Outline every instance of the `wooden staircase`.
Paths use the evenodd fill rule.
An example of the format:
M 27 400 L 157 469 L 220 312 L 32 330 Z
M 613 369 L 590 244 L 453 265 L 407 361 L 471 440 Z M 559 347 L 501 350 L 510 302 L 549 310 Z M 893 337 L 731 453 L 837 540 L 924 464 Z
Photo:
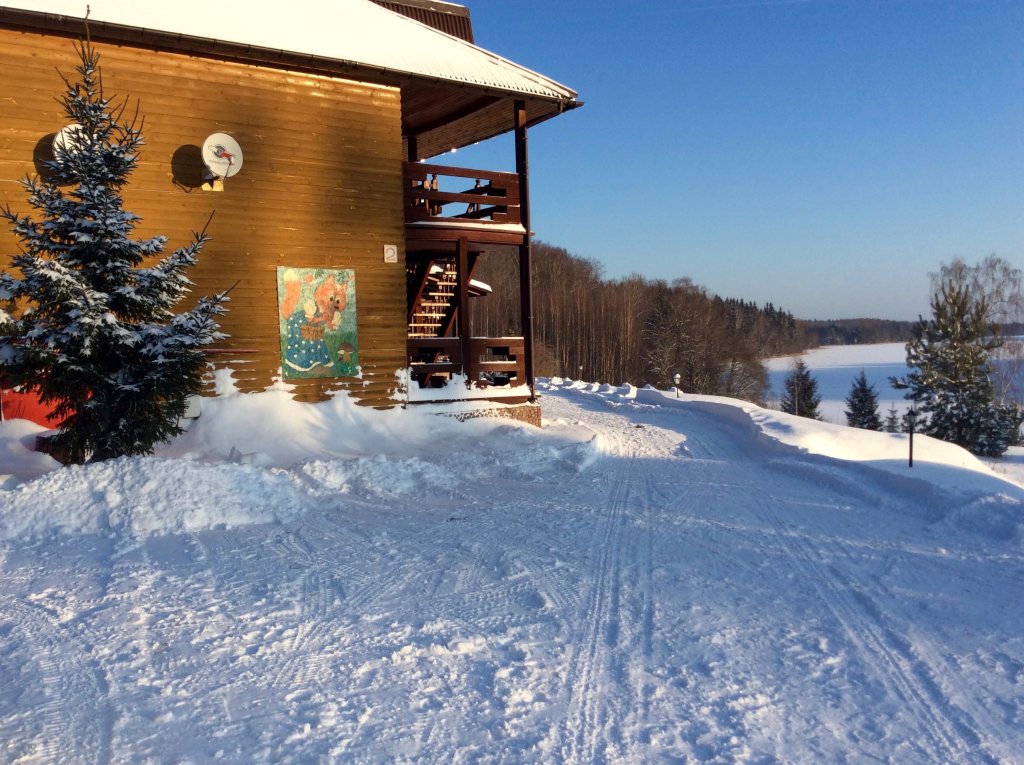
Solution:
M 442 261 L 429 261 L 419 275 L 419 287 L 410 305 L 408 319 L 408 338 L 431 338 L 447 336 L 454 321 L 456 308 L 457 274 L 454 260 L 446 259 Z
M 487 285 L 472 282 L 472 277 L 481 253 L 470 252 L 467 263 L 466 284 L 460 291 L 458 268 L 454 257 L 447 253 L 427 253 L 407 263 L 408 317 L 408 335 L 407 346 L 411 380 L 419 389 L 444 388 L 455 375 L 464 375 L 467 387 L 521 387 L 526 379 L 526 351 L 524 337 L 487 338 L 469 336 L 470 328 L 462 325 L 469 318 L 460 312 L 459 295 L 485 295 L 491 290 Z

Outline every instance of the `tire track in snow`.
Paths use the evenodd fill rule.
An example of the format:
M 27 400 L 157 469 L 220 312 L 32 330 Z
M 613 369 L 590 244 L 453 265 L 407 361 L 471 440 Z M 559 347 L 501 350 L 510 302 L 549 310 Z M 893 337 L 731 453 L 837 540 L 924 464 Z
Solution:
M 63 626 L 57 624 L 45 610 L 37 606 L 27 605 L 12 597 L 3 597 L 0 601 L 0 611 L 11 617 L 14 630 L 22 634 L 18 645 L 30 647 L 34 663 L 38 668 L 38 678 L 45 700 L 31 715 L 41 721 L 35 748 L 44 762 L 83 763 L 109 763 L 112 757 L 113 717 L 106 680 L 98 663 L 88 658 Z M 11 739 L 27 744 L 23 731 L 12 732 Z
M 733 496 L 750 495 L 750 506 L 769 526 L 787 554 L 786 560 L 799 578 L 815 589 L 825 610 L 833 614 L 850 642 L 860 653 L 869 672 L 873 666 L 876 675 L 887 691 L 914 710 L 913 719 L 924 721 L 929 740 L 919 745 L 926 762 L 958 761 L 976 751 L 981 743 L 976 722 L 953 704 L 935 679 L 934 671 L 913 652 L 910 641 L 889 624 L 882 608 L 868 597 L 865 590 L 822 558 L 822 551 L 783 522 L 773 496 L 765 496 L 764 487 L 778 484 L 778 471 L 782 471 L 789 482 L 795 476 L 787 461 L 772 460 L 761 480 L 756 473 L 748 473 L 748 479 L 733 485 Z M 695 439 L 694 443 L 714 458 L 741 459 L 753 467 L 762 455 L 749 449 L 747 436 L 736 428 L 718 428 L 718 434 L 726 438 Z M 979 762 L 992 763 L 998 762 L 983 751 Z M 796 474 L 803 482 L 808 479 L 799 470 Z M 840 552 L 842 545 L 831 546 Z
M 350 610 L 365 612 L 377 608 L 388 607 L 390 603 L 413 594 L 421 598 L 431 596 L 436 590 L 440 573 L 436 561 L 441 560 L 449 549 L 451 532 L 442 521 L 431 528 L 425 528 L 416 537 L 416 546 L 379 552 L 380 556 L 400 557 L 401 562 L 394 564 L 389 560 L 381 562 L 371 561 L 365 575 L 353 583 L 349 590 L 347 605 Z M 381 582 L 380 573 L 381 567 L 389 571 L 386 579 Z
M 294 634 L 288 645 L 287 656 L 277 662 L 267 684 L 271 688 L 306 688 L 316 684 L 328 662 L 334 658 L 335 650 L 325 651 L 321 647 L 329 642 L 336 645 L 337 641 L 328 641 L 330 631 L 335 631 L 328 618 L 335 603 L 344 597 L 344 586 L 336 577 L 335 566 L 325 561 L 325 555 L 306 536 L 305 532 L 313 529 L 312 539 L 319 539 L 316 526 L 308 522 L 312 511 L 299 520 L 291 522 L 274 531 L 269 540 L 276 554 L 289 563 L 298 566 L 297 573 L 300 582 L 294 620 Z
M 653 644 L 656 625 L 656 609 L 654 599 L 654 502 L 660 502 L 653 475 L 648 472 L 643 481 L 643 504 L 636 519 L 636 532 L 629 537 L 630 553 L 626 558 L 629 564 L 626 569 L 626 587 L 629 618 L 624 642 L 639 649 L 625 653 L 615 652 L 613 660 L 628 660 L 628 665 L 617 667 L 616 672 L 622 676 L 622 686 L 631 685 L 631 692 L 635 701 L 625 712 L 622 725 L 637 735 L 623 744 L 626 750 L 622 755 L 641 761 L 649 755 L 652 701 L 658 684 L 653 674 Z
M 607 681 L 611 654 L 617 646 L 621 627 L 620 588 L 620 561 L 624 516 L 630 493 L 628 478 L 615 478 L 606 511 L 591 547 L 595 560 L 591 570 L 592 585 L 581 619 L 584 632 L 573 640 L 573 648 L 566 679 L 569 695 L 566 717 L 557 731 L 564 762 L 581 763 L 605 762 L 605 751 L 598 751 L 602 735 L 607 733 L 609 711 L 607 706 L 610 695 L 603 693 L 603 685 Z
M 776 537 L 789 554 L 787 560 L 798 576 L 816 590 L 823 606 L 836 618 L 850 643 L 862 655 L 865 667 L 873 668 L 878 679 L 888 691 L 913 711 L 912 718 L 923 723 L 927 737 L 912 743 L 927 762 L 945 762 L 962 761 L 974 753 L 981 758 L 968 760 L 998 765 L 998 761 L 986 752 L 977 751 L 982 742 L 976 722 L 943 693 L 930 668 L 916 656 L 907 637 L 899 633 L 890 624 L 882 608 L 849 576 L 823 559 L 820 551 L 798 532 L 788 529 L 771 502 L 763 498 L 753 506 L 773 527 Z
M 951 732 L 959 739 L 957 746 L 966 745 L 966 751 L 979 753 L 978 762 L 995 764 L 1011 760 L 1011 755 L 990 753 L 988 741 L 1002 741 L 1006 734 L 990 722 L 990 714 L 977 703 L 978 694 L 967 677 L 935 648 L 927 636 L 916 631 L 913 637 L 905 633 L 906 626 L 898 627 L 876 598 L 869 595 L 871 590 L 889 592 L 882 582 L 872 581 L 870 589 L 863 586 L 839 567 L 819 560 L 819 565 L 824 566 L 832 575 L 832 579 L 843 591 L 847 592 L 866 615 L 878 625 L 880 635 L 903 671 L 909 673 L 915 682 L 925 705 L 935 711 L 934 718 L 938 724 L 948 724 Z M 944 688 L 944 684 L 953 686 L 960 691 L 955 701 Z M 845 551 L 839 550 L 843 557 L 847 557 Z
M 641 651 L 644 661 L 644 673 L 649 672 L 653 651 L 653 638 L 655 626 L 655 608 L 653 598 L 654 545 L 653 534 L 654 524 L 652 508 L 655 491 L 653 477 L 648 475 L 645 484 L 645 497 L 647 501 L 644 506 L 642 519 L 644 532 L 641 539 L 638 559 L 639 569 L 639 584 L 638 588 L 641 598 L 638 615 L 641 625 Z M 645 703 L 650 700 L 645 698 Z
M 1000 725 L 991 723 L 991 713 L 981 702 L 976 677 L 966 673 L 952 662 L 949 657 L 942 654 L 926 636 L 915 634 L 913 642 L 913 655 L 929 670 L 923 679 L 934 686 L 936 694 L 960 712 L 974 731 L 985 734 L 978 742 L 978 747 L 985 750 L 986 761 L 1005 763 L 1019 756 L 1020 750 L 1014 751 L 1008 748 L 1006 732 Z M 955 702 L 943 688 L 940 678 L 957 691 L 958 698 Z M 990 753 L 992 749 L 1002 750 Z
M 542 602 L 537 607 L 558 613 L 564 613 L 568 610 L 574 610 L 580 606 L 580 595 L 576 586 L 570 579 L 567 571 L 557 569 L 553 566 L 544 566 L 521 558 L 516 560 L 524 577 L 536 590 Z
M 651 472 L 650 506 L 658 534 L 651 537 L 651 556 L 661 572 L 656 592 L 667 609 L 665 626 L 654 622 L 644 632 L 655 644 L 644 649 L 645 675 L 653 680 L 639 695 L 640 714 L 636 718 L 637 741 L 643 746 L 635 751 L 637 761 L 647 761 L 653 749 L 670 762 L 741 762 L 744 742 L 760 739 L 765 721 L 756 719 L 760 710 L 772 703 L 760 701 L 762 686 L 744 665 L 743 654 L 732 656 L 718 644 L 718 629 L 731 621 L 717 614 L 728 601 L 722 597 L 729 590 L 715 591 L 710 602 L 706 594 L 716 580 L 756 580 L 764 575 L 763 564 L 739 554 L 735 543 L 758 534 L 751 524 L 718 519 L 722 496 L 737 489 L 727 445 L 715 438 L 711 458 L 705 439 L 693 439 L 694 451 L 674 465 L 665 462 L 657 472 Z M 668 631 L 687 634 L 692 651 L 677 653 Z M 727 683 L 713 667 L 731 666 Z M 683 594 L 684 601 L 677 601 L 666 589 Z M 685 616 L 690 608 L 696 607 L 693 618 Z
M 765 497 L 764 487 L 779 483 L 772 471 L 783 470 L 790 482 L 795 476 L 788 462 L 772 461 L 763 480 L 756 473 L 748 474 L 746 480 L 735 480 L 745 474 L 735 470 L 736 478 L 728 478 L 734 496 L 750 495 L 750 506 L 767 522 L 787 554 L 786 560 L 799 578 L 813 586 L 826 610 L 834 616 L 853 647 L 860 653 L 867 672 L 873 672 L 888 694 L 913 710 L 912 719 L 922 721 L 925 740 L 912 743 L 925 762 L 963 761 L 993 763 L 1000 761 L 984 749 L 986 740 L 998 741 L 1002 736 L 978 723 L 989 716 L 982 709 L 967 710 L 978 695 L 966 691 L 957 705 L 944 690 L 939 678 L 956 678 L 961 674 L 947 663 L 936 662 L 937 652 L 918 648 L 920 640 L 903 635 L 879 603 L 868 596 L 869 591 L 823 558 L 822 544 L 829 545 L 829 552 L 849 557 L 840 539 L 812 541 L 784 524 L 772 496 Z M 716 429 L 700 428 L 687 442 L 693 455 L 709 465 L 722 460 L 743 461 L 755 467 L 764 455 L 750 448 L 748 434 L 728 425 Z M 677 501 L 676 508 L 692 511 L 690 505 L 708 493 L 706 486 Z M 716 525 L 712 519 L 702 518 L 700 522 Z M 802 481 L 808 480 L 800 471 L 796 471 Z M 873 588 L 885 587 L 873 581 Z
M 566 674 L 566 719 L 548 735 L 551 748 L 560 754 L 559 762 L 588 764 L 648 757 L 642 737 L 649 721 L 651 698 L 656 687 L 651 681 L 656 609 L 654 601 L 654 502 L 661 502 L 655 479 L 656 473 L 677 462 L 683 440 L 681 429 L 637 424 L 615 411 L 602 409 L 600 401 L 589 403 L 588 424 L 595 424 L 603 456 L 587 468 L 573 482 L 573 495 L 566 495 L 570 503 L 592 494 L 595 475 L 610 483 L 604 514 L 597 521 L 591 545 L 590 588 L 576 622 L 582 626 L 571 638 L 572 646 Z M 624 737 L 625 730 L 642 733 L 638 739 Z M 633 648 L 624 650 L 623 645 L 639 646 L 639 657 Z

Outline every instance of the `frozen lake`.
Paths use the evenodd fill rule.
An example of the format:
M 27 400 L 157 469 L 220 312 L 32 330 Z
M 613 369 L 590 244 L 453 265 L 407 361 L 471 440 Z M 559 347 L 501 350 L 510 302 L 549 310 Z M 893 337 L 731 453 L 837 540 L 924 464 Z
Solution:
M 855 379 L 862 369 L 878 394 L 880 415 L 884 418 L 893 404 L 901 414 L 908 406 L 901 391 L 894 390 L 889 382 L 890 376 L 903 377 L 910 371 L 905 363 L 906 353 L 904 342 L 842 346 L 827 346 L 811 350 L 801 355 L 816 380 L 822 401 L 819 409 L 825 421 L 846 425 L 845 400 Z M 766 360 L 771 388 L 768 398 L 769 405 L 776 406 L 782 395 L 784 381 L 791 371 L 796 356 L 790 355 Z M 1015 390 L 1021 391 L 1019 377 Z M 1014 337 L 1006 340 L 1019 342 L 1020 338 Z
M 825 421 L 845 424 L 845 400 L 855 379 L 862 369 L 878 394 L 880 415 L 884 417 L 893 404 L 901 412 L 908 408 L 902 392 L 892 388 L 888 379 L 893 376 L 904 376 L 907 371 L 905 343 L 876 344 L 843 346 L 828 346 L 811 350 L 801 355 L 817 381 L 822 403 L 819 409 Z M 784 380 L 791 372 L 796 356 L 782 356 L 766 361 L 771 389 L 768 402 L 776 404 L 782 395 Z

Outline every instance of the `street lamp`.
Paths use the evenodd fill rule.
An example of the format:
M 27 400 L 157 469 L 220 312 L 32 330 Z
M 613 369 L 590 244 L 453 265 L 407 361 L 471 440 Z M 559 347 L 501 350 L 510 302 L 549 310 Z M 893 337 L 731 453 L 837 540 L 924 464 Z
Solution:
M 675 373 L 673 379 L 675 387 L 676 397 L 678 398 L 680 394 L 679 389 L 680 384 L 681 380 L 681 376 L 679 373 Z

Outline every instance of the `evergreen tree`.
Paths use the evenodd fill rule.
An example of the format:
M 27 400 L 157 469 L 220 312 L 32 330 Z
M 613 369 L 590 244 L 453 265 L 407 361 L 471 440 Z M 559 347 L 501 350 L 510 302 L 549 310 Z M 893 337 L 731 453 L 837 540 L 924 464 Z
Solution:
M 817 381 L 812 375 L 802 359 L 797 359 L 794 365 L 794 369 L 784 382 L 784 394 L 781 400 L 781 408 L 783 412 L 812 419 L 820 419 L 818 409 L 821 399 L 817 391 Z
M 901 428 L 899 415 L 895 404 L 891 404 L 886 416 L 884 424 L 884 431 L 888 433 L 899 433 Z
M 50 449 L 74 462 L 150 453 L 154 444 L 178 434 L 187 396 L 199 390 L 205 363 L 203 347 L 221 337 L 215 317 L 224 311 L 225 294 L 199 300 L 191 311 L 174 315 L 170 309 L 188 293 L 191 283 L 186 275 L 208 237 L 197 232 L 190 244 L 155 262 L 152 258 L 162 255 L 167 237 L 131 238 L 139 217 L 123 209 L 121 192 L 136 165 L 143 138 L 134 121 L 121 122 L 124 111 L 103 94 L 97 54 L 90 44 L 79 45 L 78 82 L 65 78 L 66 91 L 60 101 L 70 121 L 79 126 L 65 146 L 57 142 L 45 179 L 29 178 L 22 181 L 35 217 L 17 215 L 8 207 L 0 211 L 20 240 L 22 251 L 11 260 L 21 277 L 0 273 L 0 299 L 11 302 L 11 313 L 0 312 L 0 369 L 8 384 L 20 385 L 53 406 L 61 423 Z
M 942 266 L 938 272 L 930 274 L 933 293 L 944 284 L 949 283 L 968 290 L 972 301 L 981 301 L 985 307 L 985 322 L 1005 326 L 1024 321 L 1024 272 L 1006 260 L 993 254 L 974 265 L 969 265 L 959 257 Z M 995 389 L 995 399 L 1001 403 L 1015 402 L 1019 404 L 1024 402 L 1021 385 L 1024 356 L 1020 342 L 1009 342 L 992 351 L 989 358 L 991 375 Z
M 892 378 L 893 386 L 908 391 L 905 397 L 913 402 L 918 412 L 917 428 L 920 432 L 954 443 L 982 456 L 1000 456 L 1009 446 L 1018 443 L 1023 415 L 1019 406 L 996 404 L 988 361 L 989 354 L 1001 345 L 998 329 L 987 322 L 988 307 L 983 299 L 972 299 L 968 288 L 949 279 L 934 293 L 931 302 L 932 320 L 921 318 L 914 327 L 912 339 L 907 344 L 907 365 L 913 370 L 903 379 Z
M 849 426 L 858 428 L 878 431 L 882 430 L 882 422 L 878 412 L 878 397 L 873 385 L 869 384 L 863 369 L 853 383 L 849 394 L 846 400 L 847 408 L 845 412 Z

